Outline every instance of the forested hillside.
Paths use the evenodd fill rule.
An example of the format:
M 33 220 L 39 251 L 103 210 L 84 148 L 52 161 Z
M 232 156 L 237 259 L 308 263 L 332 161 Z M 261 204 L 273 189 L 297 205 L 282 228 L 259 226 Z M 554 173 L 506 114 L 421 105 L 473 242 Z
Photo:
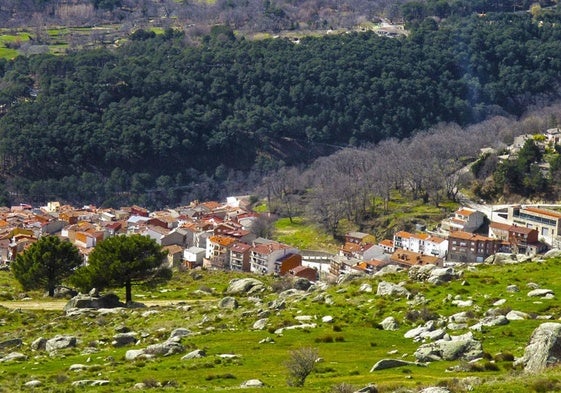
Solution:
M 236 37 L 230 29 L 218 26 L 201 39 L 199 46 L 187 45 L 184 34 L 170 29 L 160 35 L 138 30 L 122 48 L 78 52 L 62 57 L 41 55 L 0 62 L 0 104 L 3 115 L 0 121 L 0 147 L 3 174 L 9 190 L 34 199 L 61 198 L 109 204 L 142 197 L 141 203 L 155 203 L 153 190 L 166 190 L 167 195 L 159 203 L 176 203 L 194 185 L 201 197 L 216 195 L 216 181 L 232 180 L 238 189 L 251 180 L 248 170 L 259 176 L 283 161 L 288 164 L 310 161 L 318 154 L 311 147 L 359 145 L 391 138 L 404 138 L 440 122 L 473 123 L 495 115 L 521 115 L 528 108 L 558 99 L 561 70 L 561 14 L 543 11 L 536 16 L 529 13 L 492 14 L 449 19 L 438 24 L 431 18 L 425 20 L 406 38 L 385 38 L 369 32 L 304 38 L 297 43 L 282 39 L 250 40 Z

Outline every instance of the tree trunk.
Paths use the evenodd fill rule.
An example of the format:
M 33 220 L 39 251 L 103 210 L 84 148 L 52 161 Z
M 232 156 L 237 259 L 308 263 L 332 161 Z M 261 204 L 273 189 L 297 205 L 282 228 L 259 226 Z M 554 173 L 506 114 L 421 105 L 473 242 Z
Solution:
M 48 296 L 52 298 L 53 296 L 54 298 L 55 287 L 53 286 L 49 286 L 48 291 Z
M 130 280 L 127 280 L 125 284 L 126 294 L 126 301 L 125 299 L 126 304 L 128 304 L 132 302 L 132 285 Z

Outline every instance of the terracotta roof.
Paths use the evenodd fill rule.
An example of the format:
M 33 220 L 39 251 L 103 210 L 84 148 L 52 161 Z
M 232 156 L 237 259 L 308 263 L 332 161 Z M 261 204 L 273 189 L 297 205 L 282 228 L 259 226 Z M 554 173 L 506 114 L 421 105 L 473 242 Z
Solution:
M 511 226 L 510 224 L 507 224 L 495 222 L 491 222 L 489 225 L 490 228 L 501 230 L 508 231 Z
M 410 238 L 412 234 L 406 231 L 398 231 L 395 235 L 395 236 L 405 238 Z
M 390 260 L 395 263 L 404 264 L 411 266 L 417 265 L 436 264 L 442 260 L 437 257 L 425 255 L 418 253 L 402 249 L 398 249 L 391 255 Z
M 428 234 L 424 233 L 417 233 L 415 234 L 411 234 L 411 238 L 414 238 L 422 240 L 426 240 L 429 236 Z
M 230 246 L 230 250 L 233 252 L 242 253 L 248 252 L 247 251 L 252 247 L 248 244 L 240 242 L 236 242 Z
M 476 212 L 475 211 L 475 210 L 470 209 L 466 208 L 462 208 L 458 210 L 457 209 L 456 214 L 464 216 L 468 216 Z
M 440 237 L 434 236 L 430 236 L 426 241 L 434 243 L 439 244 L 447 240 L 445 239 Z
M 537 230 L 531 228 L 518 226 L 517 225 L 513 225 L 509 227 L 508 231 L 511 232 L 519 233 L 524 234 L 528 234 L 532 232 Z
M 394 244 L 393 240 L 388 239 L 384 239 L 378 243 L 382 246 L 393 247 L 394 245 Z
M 461 239 L 466 240 L 471 240 L 476 241 L 474 240 L 483 241 L 493 241 L 494 239 L 489 237 L 476 234 L 468 232 L 460 231 L 454 231 L 450 233 L 449 238 Z
M 212 236 L 208 239 L 213 243 L 215 243 L 225 247 L 229 246 L 236 241 L 236 240 L 230 237 L 225 236 L 215 235 L 216 236 Z
M 544 215 L 558 219 L 561 219 L 561 213 L 555 211 L 533 207 L 527 207 L 523 209 L 523 210 L 534 213 Z
M 253 246 L 252 251 L 258 254 L 264 255 L 268 255 L 275 251 L 286 249 L 291 247 L 290 246 L 283 244 L 275 242 L 270 242 L 272 243 L 261 244 L 257 244 Z

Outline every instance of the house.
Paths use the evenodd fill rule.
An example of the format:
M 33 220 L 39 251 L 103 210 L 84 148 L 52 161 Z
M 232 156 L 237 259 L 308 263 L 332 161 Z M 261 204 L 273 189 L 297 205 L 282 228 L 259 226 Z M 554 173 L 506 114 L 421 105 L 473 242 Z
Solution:
M 354 266 L 355 269 L 359 269 L 365 273 L 371 275 L 375 273 L 385 266 L 389 265 L 391 263 L 389 255 L 386 255 L 386 257 L 382 259 L 376 259 L 365 261 L 360 262 Z
M 211 268 L 224 269 L 229 268 L 229 247 L 237 241 L 233 238 L 227 236 L 215 235 L 207 238 L 206 250 L 205 257 L 203 261 L 203 267 Z
M 482 262 L 488 257 L 498 252 L 503 243 L 499 240 L 484 236 L 462 231 L 454 231 L 450 233 L 448 240 L 448 260 L 455 262 Z
M 446 219 L 441 222 L 441 229 L 450 232 L 455 231 L 474 232 L 481 227 L 484 222 L 485 216 L 482 212 L 467 207 L 463 207 L 454 212 L 454 216 Z
M 370 244 L 374 244 L 376 243 L 376 239 L 373 235 L 361 232 L 350 232 L 345 235 L 345 242 L 348 243 L 352 243 L 362 245 Z
M 256 239 L 253 244 L 250 254 L 250 271 L 252 272 L 266 274 L 279 273 L 284 270 L 289 271 L 288 267 L 294 263 L 295 258 L 287 258 L 287 256 L 294 254 L 300 254 L 298 249 L 288 245 L 272 241 L 264 241 L 261 239 Z M 300 265 L 301 263 L 301 256 L 300 258 Z M 291 266 L 292 268 L 296 266 Z
M 184 250 L 183 256 L 184 262 L 184 266 L 188 268 L 188 269 L 192 269 L 199 266 L 202 266 L 206 251 L 206 249 L 198 247 L 193 246 Z
M 405 268 L 409 268 L 413 266 L 430 265 L 428 264 L 439 266 L 439 267 L 443 266 L 443 259 L 438 257 L 423 254 L 407 250 L 401 249 L 397 249 L 390 257 L 391 263 Z
M 245 243 L 239 242 L 234 242 L 230 247 L 230 259 L 229 264 L 230 270 L 235 271 L 239 271 L 250 272 L 250 261 L 251 245 Z
M 516 225 L 511 225 L 508 231 L 508 241 L 511 248 L 511 252 L 533 256 L 547 250 L 547 245 L 539 241 L 538 236 L 538 231 L 535 229 L 525 227 L 521 227 Z
M 164 245 L 162 243 L 162 239 L 170 233 L 170 230 L 161 226 L 155 225 L 147 225 L 144 229 L 142 233 L 144 235 L 149 237 L 154 240 L 154 241 L 160 245 Z
M 434 256 L 440 258 L 445 258 L 447 253 L 448 243 L 446 239 L 437 236 L 433 236 L 426 233 L 410 233 L 406 231 L 399 231 L 394 234 L 393 245 L 393 249 L 392 253 L 400 249 L 406 250 L 425 255 Z
M 341 276 L 353 272 L 353 267 L 356 266 L 362 262 L 362 260 L 354 258 L 344 257 L 340 255 L 336 255 L 331 258 L 329 269 L 329 274 L 332 278 L 337 279 Z
M 437 236 L 430 236 L 424 240 L 424 244 L 425 246 L 423 254 L 435 256 L 441 258 L 446 258 L 448 250 L 448 240 Z
M 546 139 L 549 144 L 552 145 L 560 144 L 561 140 L 561 129 L 559 128 L 551 128 L 546 131 L 545 134 Z
M 287 274 L 290 270 L 302 265 L 302 256 L 298 253 L 289 253 L 282 256 L 275 261 L 274 273 L 283 276 Z
M 384 239 L 378 243 L 378 246 L 382 247 L 385 253 L 389 254 L 393 253 L 395 249 L 394 245 L 394 241 L 389 239 Z
M 509 229 L 511 226 L 511 224 L 501 223 L 493 221 L 489 224 L 489 227 L 488 236 L 494 239 L 496 239 L 504 241 L 508 241 L 509 237 Z
M 551 245 L 559 242 L 559 237 L 561 229 L 561 213 L 559 212 L 543 208 L 527 206 L 513 206 L 508 208 L 508 220 L 514 224 L 525 227 L 536 229 L 538 232 L 538 236 L 546 243 Z
M 181 265 L 184 249 L 180 246 L 173 244 L 174 245 L 169 245 L 165 246 L 162 248 L 164 252 L 167 252 L 167 256 L 168 266 L 177 268 Z
M 318 280 L 318 271 L 310 267 L 300 265 L 293 268 L 288 271 L 289 276 L 306 278 L 308 280 L 312 282 L 314 282 Z

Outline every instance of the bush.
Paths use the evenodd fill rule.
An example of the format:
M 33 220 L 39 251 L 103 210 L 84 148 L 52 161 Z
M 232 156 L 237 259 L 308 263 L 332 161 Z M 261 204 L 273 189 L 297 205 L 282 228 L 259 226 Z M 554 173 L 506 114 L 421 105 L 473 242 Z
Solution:
M 356 389 L 353 385 L 345 383 L 341 383 L 331 387 L 330 392 L 331 393 L 352 393 L 356 391 Z
M 561 387 L 559 381 L 555 379 L 545 378 L 539 378 L 531 383 L 530 387 L 534 392 L 541 393 L 556 391 Z
M 289 359 L 285 364 L 289 374 L 287 382 L 289 386 L 302 387 L 307 377 L 312 371 L 319 357 L 317 349 L 309 347 L 305 347 L 291 351 Z

